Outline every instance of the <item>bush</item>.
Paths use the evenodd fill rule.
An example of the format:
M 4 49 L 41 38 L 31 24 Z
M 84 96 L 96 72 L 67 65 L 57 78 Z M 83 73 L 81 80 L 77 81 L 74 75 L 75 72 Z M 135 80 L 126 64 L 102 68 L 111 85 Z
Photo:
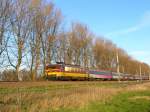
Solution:
M 5 71 L 1 72 L 0 77 L 1 75 L 1 79 L 0 80 L 5 81 L 18 81 L 18 76 L 16 74 L 15 70 L 11 69 L 9 70 L 3 70 Z M 21 74 L 23 82 L 24 81 L 30 81 L 31 79 L 30 72 L 27 70 L 24 69 L 20 71 L 19 74 Z

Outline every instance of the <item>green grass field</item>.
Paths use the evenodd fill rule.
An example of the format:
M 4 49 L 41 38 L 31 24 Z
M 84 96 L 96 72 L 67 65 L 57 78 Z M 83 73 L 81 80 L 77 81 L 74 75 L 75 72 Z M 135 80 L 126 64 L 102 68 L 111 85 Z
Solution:
M 47 81 L 49 82 L 20 82 L 0 83 L 0 112 L 150 112 L 150 83 L 148 82 L 144 83 L 130 82 L 120 82 L 122 83 L 114 82 L 105 82 L 93 81 L 89 82 L 85 81 L 79 81 L 69 82 L 57 81 L 53 82 Z
M 90 104 L 86 107 L 78 109 L 72 108 L 73 109 L 65 108 L 61 109 L 56 112 L 150 112 L 150 91 L 143 91 L 141 92 L 129 92 L 123 93 L 113 97 L 111 100 L 104 102 L 99 101 L 95 102 L 88 103 Z

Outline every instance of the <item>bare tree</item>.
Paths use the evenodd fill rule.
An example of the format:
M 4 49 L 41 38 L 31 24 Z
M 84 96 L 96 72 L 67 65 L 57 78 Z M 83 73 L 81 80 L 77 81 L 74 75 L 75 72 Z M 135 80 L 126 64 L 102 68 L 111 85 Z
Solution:
M 41 1 L 36 1 L 39 3 L 35 3 L 37 2 L 33 0 L 33 4 L 31 5 L 32 9 L 32 29 L 30 33 L 30 46 L 31 60 L 30 69 L 33 81 L 37 75 L 37 71 L 40 65 L 42 64 L 43 68 L 43 75 L 45 72 L 45 67 L 47 63 L 51 63 L 52 59 L 53 54 L 54 55 L 53 51 L 55 50 L 56 51 L 55 45 L 57 32 L 59 28 L 59 26 L 61 22 L 61 12 L 55 8 L 52 2 L 46 4 Z
M 22 63 L 23 58 L 26 53 L 25 54 L 26 50 L 25 51 L 26 47 L 26 44 L 30 29 L 30 16 L 28 12 L 29 12 L 28 6 L 29 4 L 28 0 L 17 0 L 14 2 L 13 9 L 12 7 L 13 12 L 11 16 L 11 37 L 9 42 L 10 42 L 7 48 L 7 54 L 10 65 L 16 69 L 16 73 L 18 77 L 18 80 L 22 80 L 21 75 L 19 73 L 20 67 Z M 13 59 L 15 58 L 16 60 Z
M 9 21 L 11 12 L 12 4 L 12 0 L 0 0 L 0 67 L 2 68 L 4 67 L 6 62 L 6 58 L 4 57 L 6 57 L 6 53 L 4 52 L 6 49 L 7 43 L 8 45 L 9 35 L 9 31 L 10 23 Z
M 11 0 L 1 0 L 0 3 L 0 56 L 2 53 L 5 49 L 5 48 L 7 41 L 4 41 L 8 39 L 4 37 L 6 37 L 6 36 L 5 32 L 6 33 L 8 29 L 9 24 L 8 21 L 8 20 L 10 16 L 11 2 Z
M 88 52 L 90 52 L 90 48 L 92 43 L 92 36 L 93 36 L 91 32 L 88 30 L 87 26 L 79 23 L 73 23 L 72 26 L 72 28 L 68 36 L 69 36 L 69 41 L 70 49 L 72 49 L 67 51 L 69 51 L 68 53 L 70 56 L 69 60 L 71 58 L 72 58 L 72 62 L 75 64 L 85 66 L 83 67 L 88 67 L 89 61 L 88 63 L 90 53 Z

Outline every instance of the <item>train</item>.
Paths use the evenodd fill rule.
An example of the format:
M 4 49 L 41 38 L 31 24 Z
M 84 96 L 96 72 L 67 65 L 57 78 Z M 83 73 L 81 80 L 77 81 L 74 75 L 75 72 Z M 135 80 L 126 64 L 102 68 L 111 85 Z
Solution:
M 150 76 L 148 75 L 133 75 L 121 73 L 111 72 L 112 71 L 97 70 L 85 68 L 80 67 L 79 65 L 65 64 L 61 62 L 57 62 L 56 64 L 50 64 L 46 66 L 45 71 L 45 75 L 46 79 L 51 80 L 105 80 L 103 81 L 108 80 L 149 80 L 150 78 Z

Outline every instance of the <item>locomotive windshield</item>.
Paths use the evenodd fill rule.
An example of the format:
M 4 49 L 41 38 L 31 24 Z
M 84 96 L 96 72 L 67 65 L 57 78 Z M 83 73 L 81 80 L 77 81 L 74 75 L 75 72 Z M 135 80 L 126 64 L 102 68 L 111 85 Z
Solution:
M 46 65 L 46 70 L 53 71 L 60 71 L 61 69 L 61 65 L 48 65 L 47 67 Z

